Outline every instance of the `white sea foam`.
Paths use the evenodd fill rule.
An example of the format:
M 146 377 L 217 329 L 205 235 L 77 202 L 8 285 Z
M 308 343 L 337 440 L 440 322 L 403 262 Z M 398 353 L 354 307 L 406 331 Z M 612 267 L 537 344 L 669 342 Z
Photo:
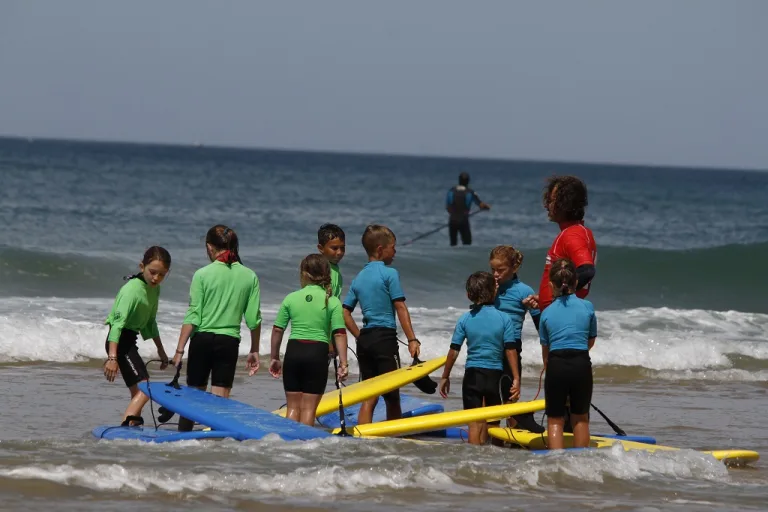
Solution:
M 768 329 L 768 315 L 755 313 L 640 308 L 627 310 L 598 312 L 598 340 L 590 356 L 595 366 L 632 366 L 658 372 L 663 379 L 687 379 L 764 381 L 768 375 L 768 344 L 764 334 Z M 0 328 L 4 334 L 0 339 L 0 362 L 50 361 L 55 362 L 75 362 L 104 357 L 104 341 L 108 330 L 103 321 L 112 301 L 103 299 L 36 299 L 0 298 Z M 444 355 L 447 351 L 456 321 L 465 310 L 453 308 L 437 309 L 413 308 L 411 312 L 415 331 L 422 343 L 421 360 Z M 181 303 L 166 301 L 161 304 L 159 322 L 167 353 L 171 353 L 187 306 Z M 541 365 L 541 355 L 536 331 L 528 319 L 523 330 L 523 359 L 525 376 L 537 376 Z M 263 357 L 269 354 L 269 335 L 277 309 L 277 305 L 264 305 L 261 352 Z M 141 356 L 149 358 L 156 356 L 153 342 L 139 342 Z M 248 331 L 243 325 L 240 353 L 246 355 L 250 347 Z M 462 350 L 454 370 L 456 376 L 462 373 L 467 351 Z M 404 346 L 400 349 L 403 364 L 409 364 L 410 358 Z M 357 365 L 354 356 L 350 356 L 351 371 L 356 371 Z

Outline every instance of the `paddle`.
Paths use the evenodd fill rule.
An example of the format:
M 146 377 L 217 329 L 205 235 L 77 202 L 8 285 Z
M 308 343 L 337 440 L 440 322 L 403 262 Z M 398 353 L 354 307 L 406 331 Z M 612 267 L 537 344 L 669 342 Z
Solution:
M 335 383 L 337 388 L 339 392 L 339 407 L 340 427 L 340 431 L 337 435 L 344 437 L 349 437 L 350 435 L 346 430 L 346 423 L 342 396 L 342 392 L 339 380 L 338 373 L 338 366 L 337 355 L 335 355 L 333 359 L 334 363 L 335 377 Z M 338 354 L 334 339 L 333 343 L 334 349 L 335 354 Z
M 444 228 L 449 227 L 450 223 L 447 223 L 436 228 L 432 230 L 417 236 L 414 238 L 400 245 L 403 247 L 411 244 L 426 237 L 438 232 Z M 484 211 L 485 210 L 480 209 L 470 213 L 468 217 Z
M 614 431 L 617 435 L 622 436 L 627 436 L 626 432 L 619 427 L 613 422 L 599 409 L 593 404 L 590 404 L 603 418 L 609 425 Z

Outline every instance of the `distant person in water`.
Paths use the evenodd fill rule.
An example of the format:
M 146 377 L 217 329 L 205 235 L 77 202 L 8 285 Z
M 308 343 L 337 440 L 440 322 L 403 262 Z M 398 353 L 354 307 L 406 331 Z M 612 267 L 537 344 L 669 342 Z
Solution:
M 450 246 L 457 246 L 457 235 L 461 234 L 461 240 L 463 245 L 471 245 L 472 241 L 471 231 L 469 221 L 470 210 L 473 204 L 477 204 L 479 208 L 485 210 L 490 209 L 489 205 L 481 201 L 475 192 L 469 188 L 470 177 L 466 172 L 462 172 L 459 176 L 459 184 L 449 189 L 446 198 L 446 209 L 449 214 L 449 230 Z

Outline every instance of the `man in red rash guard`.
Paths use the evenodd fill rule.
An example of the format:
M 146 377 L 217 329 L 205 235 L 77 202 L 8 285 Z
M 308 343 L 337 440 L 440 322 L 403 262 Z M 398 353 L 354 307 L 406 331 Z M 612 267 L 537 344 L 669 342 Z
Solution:
M 552 291 L 549 285 L 549 273 L 552 263 L 560 258 L 569 258 L 576 267 L 578 279 L 576 295 L 580 298 L 586 298 L 589 292 L 591 282 L 594 276 L 597 256 L 597 247 L 591 230 L 584 225 L 583 219 L 588 202 L 586 185 L 575 176 L 554 176 L 549 179 L 543 193 L 543 205 L 548 212 L 549 220 L 557 222 L 561 230 L 548 252 L 538 294 L 530 296 L 524 300 L 524 304 L 542 311 L 553 301 Z

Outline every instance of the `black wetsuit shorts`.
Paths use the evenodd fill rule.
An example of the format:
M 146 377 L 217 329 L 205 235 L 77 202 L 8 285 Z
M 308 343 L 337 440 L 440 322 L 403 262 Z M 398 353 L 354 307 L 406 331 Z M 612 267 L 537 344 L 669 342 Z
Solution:
M 148 379 L 148 373 L 145 364 L 138 351 L 137 343 L 138 333 L 135 331 L 123 328 L 117 348 L 117 361 L 120 372 L 127 387 L 131 387 L 140 382 Z M 110 342 L 106 340 L 105 349 L 108 355 Z
M 549 352 L 544 386 L 546 403 L 546 415 L 551 418 L 560 418 L 565 417 L 567 404 L 570 399 L 570 413 L 578 415 L 588 414 L 592 397 L 593 383 L 591 360 L 588 351 L 565 349 Z
M 283 383 L 285 392 L 298 392 L 318 395 L 322 395 L 325 391 L 328 378 L 328 364 L 329 344 L 324 342 L 305 340 L 290 339 L 287 345 L 283 365 Z
M 194 387 L 207 387 L 209 377 L 210 375 L 212 386 L 231 388 L 233 384 L 238 358 L 238 352 L 240 340 L 234 337 L 206 332 L 196 332 L 190 341 L 187 365 L 187 385 Z

